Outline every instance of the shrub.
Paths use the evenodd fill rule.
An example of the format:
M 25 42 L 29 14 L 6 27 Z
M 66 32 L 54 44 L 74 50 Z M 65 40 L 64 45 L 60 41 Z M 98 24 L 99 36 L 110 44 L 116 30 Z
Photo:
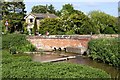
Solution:
M 26 36 L 21 34 L 9 34 L 7 35 L 3 35 L 2 38 L 2 49 L 5 49 L 16 50 L 20 52 L 29 51 L 34 51 L 35 49 L 35 48 L 30 42 L 26 40 Z
M 23 25 L 24 29 L 23 27 L 24 34 L 28 34 L 27 25 L 28 25 L 25 21 Z
M 71 31 L 66 32 L 66 35 L 71 35 L 75 34 L 74 30 L 69 30 Z
M 16 54 L 16 48 L 10 48 L 10 53 L 12 54 Z
M 96 60 L 100 60 L 107 63 L 112 64 L 114 66 L 115 66 L 119 67 L 120 65 L 120 55 L 118 49 L 120 48 L 119 43 L 119 38 L 113 38 L 115 39 L 112 38 L 110 39 L 99 39 L 91 40 L 89 43 L 89 48 L 90 52 L 89 57 L 91 57 Z

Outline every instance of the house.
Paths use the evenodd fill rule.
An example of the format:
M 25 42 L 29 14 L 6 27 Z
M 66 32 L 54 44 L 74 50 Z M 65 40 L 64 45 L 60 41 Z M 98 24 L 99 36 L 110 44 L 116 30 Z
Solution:
M 36 13 L 31 13 L 26 16 L 24 17 L 26 18 L 24 18 L 27 24 L 27 29 L 30 33 L 32 29 L 33 29 L 35 20 L 36 18 L 37 28 L 39 31 L 40 21 L 41 20 L 45 18 L 57 18 L 57 16 L 53 14 L 45 13 L 38 13 L 40 14 Z

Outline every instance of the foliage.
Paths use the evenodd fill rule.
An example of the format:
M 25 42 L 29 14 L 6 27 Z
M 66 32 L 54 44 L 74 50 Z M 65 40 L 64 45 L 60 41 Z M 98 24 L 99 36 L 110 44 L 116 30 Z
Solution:
M 89 48 L 90 54 L 88 55 L 94 59 L 99 60 L 100 60 L 107 63 L 112 64 L 114 66 L 115 66 L 119 67 L 120 65 L 120 54 L 118 53 L 120 53 L 118 49 L 120 48 L 119 43 L 120 45 L 119 39 L 120 41 L 120 38 L 117 38 L 113 39 L 99 39 L 91 40 L 89 43 Z
M 41 21 L 40 22 L 41 26 L 40 24 L 40 33 L 42 33 L 42 34 L 46 32 L 47 31 L 49 31 L 51 35 L 52 34 L 57 34 L 55 35 L 63 33 L 61 34 L 90 34 L 91 32 L 95 33 L 95 29 L 91 26 L 93 26 L 90 20 L 83 12 L 75 10 L 74 13 L 70 13 L 66 11 L 66 14 L 64 10 L 64 14 L 62 14 L 62 16 L 56 19 L 44 19 Z
M 96 29 L 97 33 L 101 33 L 110 34 L 118 33 L 118 25 L 117 27 L 118 23 L 118 19 L 117 18 L 103 12 L 99 11 L 91 11 L 88 16 L 89 16 L 94 24 L 94 26 Z M 110 31 L 109 32 L 109 30 L 110 30 Z
M 63 21 L 65 22 L 65 21 L 68 23 L 66 24 L 67 23 L 63 24 L 64 26 L 68 25 L 71 27 L 67 30 L 70 31 L 68 30 L 72 30 L 76 33 L 74 34 L 90 34 L 91 31 L 92 33 L 94 29 L 92 27 L 90 20 L 83 12 L 79 11 L 78 11 L 75 13 L 70 15 L 67 19 L 67 20 Z M 88 27 L 88 25 L 89 25 L 89 26 Z
M 56 12 L 56 10 L 55 10 L 53 5 L 51 3 L 50 5 L 46 7 L 49 8 L 46 10 L 50 13 L 55 14 Z
M 35 62 L 31 61 L 31 60 L 30 56 L 26 55 L 22 56 L 21 54 L 21 56 L 17 55 L 10 55 L 7 51 L 3 51 L 3 55 L 2 58 L 3 56 L 2 65 L 2 78 L 30 78 L 34 79 L 34 78 L 38 79 L 36 78 L 110 78 L 110 76 L 106 73 L 103 71 L 99 69 L 97 69 L 87 66 L 83 65 L 79 65 L 70 63 L 43 63 Z
M 47 11 L 47 7 L 42 5 L 37 5 L 39 6 L 33 6 L 32 9 L 32 13 L 46 13 Z
M 68 31 L 67 30 L 66 35 L 72 35 L 76 33 L 72 30 Z
M 24 26 L 23 30 L 24 34 L 28 34 L 27 25 L 29 25 L 25 22 L 24 21 L 23 28 Z
M 61 10 L 60 11 L 56 11 L 56 15 L 60 16 L 59 17 L 59 21 L 55 21 L 54 25 L 49 18 L 47 21 L 46 19 L 42 21 L 42 23 L 40 27 L 42 27 L 43 26 L 46 30 L 47 28 L 51 33 L 52 31 L 53 33 L 52 34 L 59 34 L 63 33 L 64 34 L 68 34 L 72 32 L 74 34 L 92 34 L 90 33 L 97 34 L 101 33 L 104 34 L 114 34 L 118 33 L 119 23 L 117 19 L 117 18 L 103 12 L 99 11 L 92 11 L 87 15 L 85 15 L 82 11 L 76 10 L 74 8 L 72 4 L 67 4 L 63 5 Z M 53 27 L 51 28 L 49 26 L 56 26 L 55 27 L 55 28 Z M 40 34 L 42 31 L 43 30 L 40 30 Z M 58 29 L 59 27 L 60 29 L 60 30 Z M 48 29 L 48 28 L 49 27 L 50 29 Z M 57 31 L 56 29 L 57 27 Z M 53 31 L 56 31 L 54 32 L 53 32 Z M 57 22 L 59 23 L 56 23 Z M 57 33 L 58 32 L 60 33 Z
M 34 35 L 36 35 L 37 26 L 37 22 L 35 17 L 34 26 Z
M 22 26 L 24 25 L 22 25 L 24 21 L 24 17 L 26 12 L 25 9 L 25 4 L 22 2 L 3 2 L 3 5 L 1 6 L 2 8 L 2 13 L 3 21 L 3 25 L 5 25 L 6 20 L 7 20 L 9 24 L 8 27 L 8 28 L 10 32 L 14 32 L 15 30 L 20 31 L 22 30 Z
M 26 36 L 25 35 L 17 34 L 10 34 L 6 35 L 3 35 L 2 38 L 2 49 L 9 49 L 13 51 L 15 51 L 15 50 L 20 52 L 29 51 L 34 51 L 35 49 L 35 48 L 30 42 L 26 40 Z
M 45 13 L 49 12 L 50 13 L 55 14 L 56 12 L 53 5 L 51 4 L 49 5 L 45 5 L 47 6 L 41 5 L 33 6 L 32 9 L 32 13 Z
M 64 5 L 63 5 L 61 10 L 60 13 L 61 11 L 61 16 L 65 15 L 63 16 L 68 15 L 69 15 L 73 13 L 74 13 L 74 8 L 72 4 L 66 4 Z
M 48 32 L 52 35 L 53 34 L 61 34 L 62 32 L 62 28 L 60 27 L 61 25 L 59 19 L 49 18 L 47 18 L 40 21 L 40 28 L 39 29 L 41 30 L 39 30 L 41 34 L 45 34 L 47 30 L 48 31 L 50 31 Z

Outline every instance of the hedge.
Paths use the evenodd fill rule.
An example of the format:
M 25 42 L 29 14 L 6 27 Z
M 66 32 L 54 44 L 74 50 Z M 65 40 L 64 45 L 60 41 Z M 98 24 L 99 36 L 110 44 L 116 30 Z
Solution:
M 17 50 L 19 52 L 30 51 L 34 51 L 35 49 L 35 48 L 30 42 L 26 40 L 26 36 L 22 34 L 9 34 L 5 35 L 2 35 L 2 49 L 9 49 L 14 52 L 15 51 Z
M 22 56 L 17 56 L 17 54 L 13 55 L 9 54 L 9 52 L 5 51 L 3 51 L 4 55 L 1 57 L 3 57 L 2 64 L 2 78 L 6 79 L 11 78 L 27 78 L 32 79 L 37 78 L 35 79 L 42 78 L 110 78 L 110 77 L 106 72 L 99 69 L 93 68 L 88 66 L 75 64 L 69 63 L 64 63 L 66 62 L 60 63 L 47 63 L 33 62 L 31 59 L 31 57 L 26 55 Z
M 89 57 L 93 58 L 95 60 L 100 60 L 111 65 L 118 67 L 120 67 L 120 51 L 117 49 L 120 49 L 120 45 L 119 47 L 120 41 L 119 43 L 120 38 L 105 38 L 107 39 L 103 38 L 101 39 L 94 39 L 90 41 L 88 45 L 89 45 L 89 49 L 90 53 L 89 51 Z

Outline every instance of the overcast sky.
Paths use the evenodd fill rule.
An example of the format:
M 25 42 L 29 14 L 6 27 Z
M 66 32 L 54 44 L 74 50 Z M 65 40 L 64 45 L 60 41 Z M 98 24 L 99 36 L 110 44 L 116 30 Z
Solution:
M 31 8 L 36 5 L 44 5 L 49 4 L 47 5 L 52 4 L 55 8 L 56 10 L 60 10 L 62 7 L 62 5 L 69 3 L 73 5 L 75 9 L 80 10 L 87 14 L 91 11 L 95 10 L 99 10 L 104 12 L 113 16 L 116 16 L 117 18 L 118 14 L 118 1 L 120 0 L 63 0 L 65 1 L 61 0 L 46 0 L 48 1 L 42 0 L 26 0 L 24 1 L 26 5 L 26 9 L 27 13 L 30 13 L 31 12 Z

